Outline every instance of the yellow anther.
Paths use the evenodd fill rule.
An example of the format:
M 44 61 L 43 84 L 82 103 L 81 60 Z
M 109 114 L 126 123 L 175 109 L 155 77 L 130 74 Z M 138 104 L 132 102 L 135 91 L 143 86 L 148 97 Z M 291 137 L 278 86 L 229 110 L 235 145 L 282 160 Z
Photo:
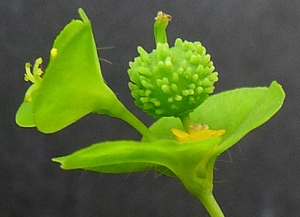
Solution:
M 39 68 L 36 73 L 36 75 L 41 76 L 43 73 L 42 69 L 40 68 Z
M 25 94 L 24 102 L 25 101 L 27 103 L 31 101 L 32 100 L 32 96 L 27 94 Z
M 56 48 L 52 48 L 50 52 L 52 58 L 55 58 L 58 54 L 58 50 Z

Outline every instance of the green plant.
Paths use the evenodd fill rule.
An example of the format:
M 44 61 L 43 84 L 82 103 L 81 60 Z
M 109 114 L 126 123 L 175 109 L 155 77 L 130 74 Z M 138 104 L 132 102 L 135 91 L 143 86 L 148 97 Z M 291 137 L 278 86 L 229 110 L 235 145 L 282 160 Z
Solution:
M 154 33 L 157 47 L 151 53 L 147 53 L 142 47 L 138 47 L 139 56 L 131 63 L 128 72 L 131 80 L 129 87 L 137 105 L 150 115 L 159 119 L 149 128 L 131 113 L 118 99 L 114 93 L 106 84 L 102 76 L 95 43 L 90 22 L 83 10 L 79 8 L 79 13 L 82 20 L 72 20 L 57 37 L 50 52 L 50 60 L 44 74 L 40 67 L 43 59 L 37 58 L 32 70 L 30 64 L 26 63 L 25 67 L 26 71 L 25 80 L 33 83 L 25 94 L 25 98 L 16 115 L 16 123 L 23 127 L 35 127 L 43 133 L 51 133 L 61 130 L 89 113 L 106 114 L 123 120 L 130 124 L 143 136 L 142 141 L 132 141 L 128 140 L 100 142 L 66 156 L 53 158 L 54 162 L 60 163 L 62 168 L 67 170 L 82 169 L 105 173 L 128 173 L 154 169 L 165 175 L 178 178 L 189 192 L 200 200 L 212 217 L 224 216 L 219 206 L 213 196 L 213 168 L 217 157 L 232 146 L 248 133 L 268 120 L 280 109 L 284 100 L 285 94 L 280 85 L 274 80 L 269 87 L 243 88 L 232 90 L 209 96 L 213 92 L 218 73 L 214 71 L 213 63 L 200 42 L 189 42 L 177 39 L 173 48 L 167 43 L 166 28 L 171 17 L 159 11 L 154 26 Z

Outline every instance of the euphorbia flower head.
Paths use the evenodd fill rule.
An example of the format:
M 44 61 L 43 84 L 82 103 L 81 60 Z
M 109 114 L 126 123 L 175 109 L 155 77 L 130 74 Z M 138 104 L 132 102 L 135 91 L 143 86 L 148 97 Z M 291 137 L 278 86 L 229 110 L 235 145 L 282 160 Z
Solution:
M 160 11 L 156 19 L 156 24 L 154 29 L 157 43 L 156 48 L 151 53 L 147 53 L 140 45 L 138 49 L 139 56 L 134 59 L 134 61 L 129 63 L 130 68 L 128 71 L 130 78 L 129 88 L 137 106 L 150 115 L 157 118 L 165 116 L 170 116 L 181 117 L 187 115 L 202 103 L 214 89 L 214 84 L 218 79 L 218 74 L 215 70 L 209 54 L 206 54 L 206 50 L 200 42 L 194 42 L 184 41 L 180 38 L 176 39 L 174 47 L 170 47 L 166 40 L 165 30 L 166 26 L 162 24 L 168 22 L 168 15 L 163 16 Z

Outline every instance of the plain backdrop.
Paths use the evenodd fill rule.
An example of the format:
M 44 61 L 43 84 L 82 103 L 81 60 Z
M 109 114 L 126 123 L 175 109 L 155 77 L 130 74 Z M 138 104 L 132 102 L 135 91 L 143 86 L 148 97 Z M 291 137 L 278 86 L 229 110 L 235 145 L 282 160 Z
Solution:
M 30 84 L 23 81 L 25 61 L 32 62 L 41 55 L 45 60 L 44 69 L 46 66 L 53 40 L 68 22 L 78 17 L 77 8 L 82 7 L 92 22 L 96 43 L 99 48 L 113 46 L 113 49 L 98 49 L 101 58 L 111 61 L 113 65 L 101 60 L 103 74 L 108 84 L 117 94 L 127 107 L 148 125 L 155 121 L 135 107 L 127 86 L 129 80 L 127 74 L 128 62 L 137 56 L 136 46 L 141 45 L 149 52 L 154 48 L 153 29 L 154 18 L 160 9 L 174 17 L 168 27 L 168 36 L 170 45 L 178 37 L 192 41 L 201 41 L 211 55 L 219 75 L 219 80 L 216 84 L 216 93 L 240 87 L 268 86 L 274 79 L 282 84 L 287 95 L 283 108 L 268 122 L 248 135 L 226 153 L 221 156 L 216 164 L 214 193 L 227 217 L 267 217 L 300 216 L 300 178 L 299 117 L 300 19 L 300 1 L 296 0 L 189 0 L 139 0 L 100 0 L 48 1 L 0 0 L 0 202 L 0 217 L 105 217 L 109 216 L 180 217 L 208 216 L 199 201 L 188 193 L 177 179 L 165 177 L 151 171 L 138 173 L 119 175 L 100 174 L 84 171 L 65 171 L 60 169 L 59 165 L 52 162 L 51 158 L 67 154 L 96 142 L 120 139 L 140 139 L 140 135 L 124 122 L 105 116 L 89 115 L 65 129 L 55 134 L 45 135 L 34 129 L 19 128 L 14 121 L 15 114 Z

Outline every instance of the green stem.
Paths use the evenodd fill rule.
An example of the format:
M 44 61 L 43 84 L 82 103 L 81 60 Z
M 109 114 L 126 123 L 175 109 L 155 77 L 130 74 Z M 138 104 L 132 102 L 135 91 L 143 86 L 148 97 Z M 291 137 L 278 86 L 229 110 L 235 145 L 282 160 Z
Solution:
M 207 171 L 205 179 L 201 182 L 203 187 L 204 187 L 202 191 L 201 190 L 194 194 L 201 202 L 206 209 L 210 215 L 212 217 L 224 217 L 224 215 L 220 207 L 214 197 L 212 191 L 213 193 L 213 176 L 214 164 L 217 156 L 213 156 L 209 154 L 209 158 L 206 164 L 206 171 Z
M 113 117 L 115 117 L 123 120 L 129 124 L 137 130 L 142 136 L 146 137 L 149 141 L 153 141 L 157 140 L 156 136 L 150 131 L 148 127 L 141 122 L 138 118 L 127 109 L 123 103 L 119 100 L 115 94 L 107 85 L 103 83 L 104 84 L 100 86 L 99 90 L 101 94 L 100 93 L 99 105 L 98 110 L 95 111 L 99 114 L 107 114 Z
M 189 167 L 184 166 L 181 168 L 177 168 L 176 174 L 183 184 L 188 191 L 193 195 L 198 198 L 205 208 L 211 217 L 225 217 L 220 207 L 216 201 L 213 195 L 213 170 L 216 157 L 209 152 L 208 151 L 207 155 L 202 157 L 203 165 L 199 168 L 199 163 L 202 164 L 196 160 L 194 165 L 189 163 Z
M 157 140 L 157 137 L 151 132 L 147 126 L 146 126 L 133 114 L 124 106 L 124 107 L 123 111 L 122 116 L 118 117 L 120 118 L 129 124 L 133 127 L 140 133 L 150 141 L 154 141 Z
M 184 116 L 179 117 L 181 118 L 180 119 L 185 130 L 185 131 L 189 133 L 189 129 L 191 124 L 191 119 L 189 114 L 188 114 Z
M 208 213 L 209 213 L 211 217 L 224 217 L 224 215 L 220 207 L 216 201 L 211 191 L 206 191 L 208 192 L 202 192 L 202 194 L 198 196 L 197 196 L 200 201 L 206 209 Z
M 207 176 L 203 178 L 199 178 L 196 176 L 191 176 L 189 177 L 188 175 L 181 179 L 181 180 L 184 185 L 189 192 L 193 195 L 198 198 L 205 208 L 210 215 L 212 217 L 224 217 L 224 215 L 220 207 L 216 201 L 214 197 L 212 192 L 213 190 L 213 184 L 210 176 Z

